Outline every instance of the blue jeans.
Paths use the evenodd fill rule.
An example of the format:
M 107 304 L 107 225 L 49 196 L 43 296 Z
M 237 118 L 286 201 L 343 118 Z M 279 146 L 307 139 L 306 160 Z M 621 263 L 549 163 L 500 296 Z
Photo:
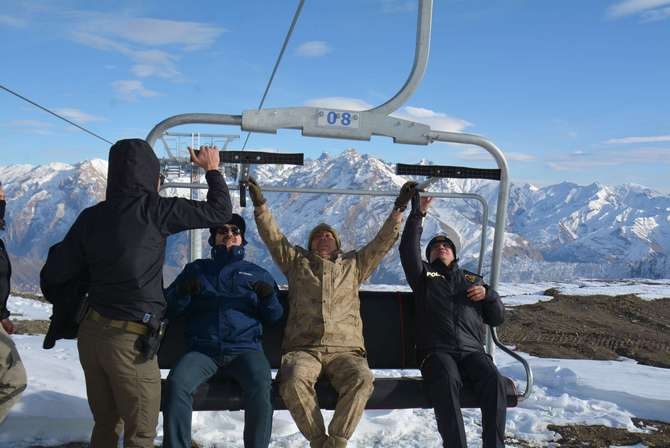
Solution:
M 167 400 L 164 412 L 164 448 L 191 448 L 191 427 L 193 395 L 197 388 L 215 374 L 221 366 L 226 375 L 236 380 L 242 388 L 245 400 L 244 429 L 243 439 L 245 448 L 268 448 L 272 427 L 271 380 L 270 365 L 264 353 L 259 351 L 251 351 L 233 356 L 224 356 L 218 361 L 200 352 L 191 351 L 184 355 L 170 373 L 167 379 Z

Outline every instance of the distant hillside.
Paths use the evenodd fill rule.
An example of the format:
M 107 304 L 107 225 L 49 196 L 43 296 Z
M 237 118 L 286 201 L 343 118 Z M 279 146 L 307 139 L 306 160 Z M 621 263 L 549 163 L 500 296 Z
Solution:
M 610 278 L 635 277 L 670 278 L 670 197 L 638 185 L 608 186 L 595 183 L 587 186 L 562 183 L 540 188 L 529 184 L 513 185 L 511 189 L 501 281 L 569 280 L 579 277 Z M 8 230 L 2 235 L 12 256 L 14 289 L 35 290 L 38 284 L 38 274 L 49 246 L 61 239 L 79 212 L 104 198 L 107 165 L 105 161 L 93 160 L 71 165 L 53 163 L 40 166 L 18 165 L 0 167 L 0 178 L 5 186 L 8 199 Z M 341 230 L 345 250 L 362 246 L 373 237 L 391 209 L 393 198 L 355 197 L 266 193 L 269 204 L 290 241 L 304 246 L 309 229 L 324 220 Z M 263 166 L 255 173 L 261 185 L 320 188 L 349 188 L 397 191 L 405 179 L 394 174 L 394 166 L 374 157 L 347 150 L 334 158 L 325 154 L 316 160 L 307 160 L 303 167 Z M 466 267 L 476 268 L 482 225 L 481 206 L 474 201 L 438 200 L 425 223 L 425 242 L 435 232 L 447 230 L 459 239 L 462 247 L 459 256 Z M 490 181 L 449 179 L 441 181 L 442 191 L 473 192 L 496 201 L 496 183 Z M 278 279 L 282 279 L 258 238 L 249 207 L 241 213 L 249 220 L 248 257 L 272 269 Z M 186 237 L 178 234 L 168 240 L 166 281 L 170 280 L 185 261 Z M 403 283 L 403 275 L 395 248 L 370 280 L 374 283 Z M 493 222 L 488 222 L 487 248 L 492 244 Z M 494 204 L 489 220 L 494 220 Z M 202 242 L 205 255 L 208 247 Z

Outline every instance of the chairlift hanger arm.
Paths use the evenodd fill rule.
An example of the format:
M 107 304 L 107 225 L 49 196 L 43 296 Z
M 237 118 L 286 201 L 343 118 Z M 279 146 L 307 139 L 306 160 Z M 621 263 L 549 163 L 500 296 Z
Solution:
M 373 135 L 391 137 L 395 143 L 422 145 L 428 145 L 432 140 L 427 136 L 431 131 L 430 127 L 425 124 L 388 116 L 372 111 L 353 111 L 336 109 L 309 107 L 294 107 L 244 111 L 242 117 L 242 130 L 254 132 L 275 133 L 280 129 L 296 129 L 301 130 L 303 136 L 357 140 L 370 140 Z

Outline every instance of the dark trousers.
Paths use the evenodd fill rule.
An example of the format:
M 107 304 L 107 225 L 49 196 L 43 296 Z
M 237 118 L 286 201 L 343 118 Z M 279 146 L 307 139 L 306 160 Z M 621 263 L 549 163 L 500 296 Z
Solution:
M 504 439 L 506 416 L 506 389 L 502 378 L 490 357 L 483 352 L 461 353 L 433 352 L 426 358 L 421 368 L 425 389 L 433 405 L 439 432 L 443 440 L 443 446 L 451 448 L 467 447 L 463 421 L 460 405 L 460 396 L 464 381 L 472 386 L 481 403 L 483 448 L 504 447 Z
M 264 353 L 259 351 L 252 351 L 233 356 L 224 356 L 219 362 L 203 353 L 192 351 L 183 356 L 167 377 L 167 400 L 164 412 L 164 447 L 169 448 L 191 448 L 191 427 L 193 394 L 199 386 L 213 376 L 221 367 L 226 375 L 231 377 L 239 383 L 243 390 L 245 403 L 244 426 L 244 448 L 268 448 L 272 427 L 271 380 L 270 365 Z

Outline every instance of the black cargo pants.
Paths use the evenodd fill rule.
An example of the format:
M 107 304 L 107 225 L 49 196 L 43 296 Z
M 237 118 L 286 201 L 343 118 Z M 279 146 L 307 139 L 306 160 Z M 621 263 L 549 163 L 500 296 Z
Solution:
M 503 380 L 491 358 L 483 352 L 458 353 L 437 351 L 431 353 L 424 359 L 421 369 L 425 390 L 433 406 L 438 427 L 445 448 L 466 448 L 467 444 L 460 404 L 460 396 L 464 381 L 472 386 L 481 403 L 483 448 L 504 447 L 504 440 L 506 417 L 506 388 Z

